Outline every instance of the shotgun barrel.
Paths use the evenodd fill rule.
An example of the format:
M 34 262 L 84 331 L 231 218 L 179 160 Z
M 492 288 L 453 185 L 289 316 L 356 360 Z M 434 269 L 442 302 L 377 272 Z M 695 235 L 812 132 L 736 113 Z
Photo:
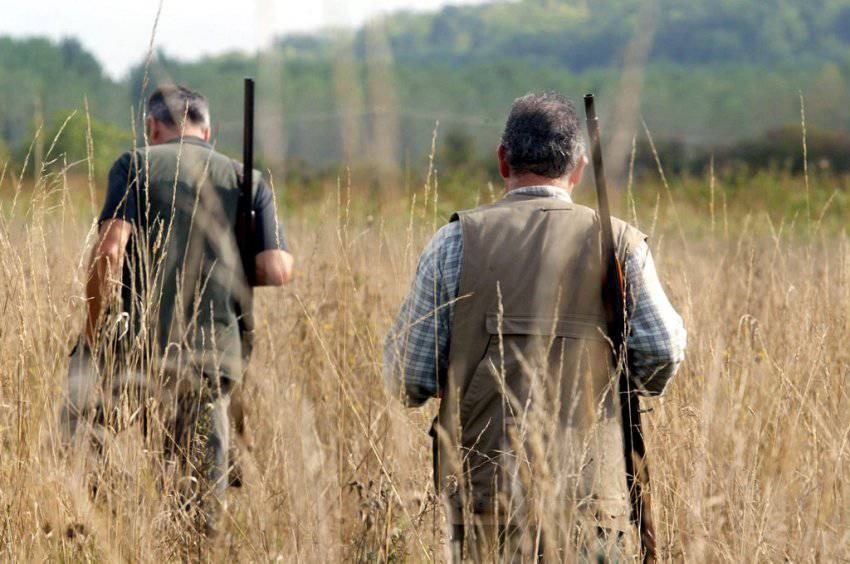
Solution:
M 247 282 L 250 286 L 254 286 L 256 282 L 255 260 L 256 250 L 254 243 L 255 217 L 253 206 L 254 134 L 254 78 L 244 78 L 244 118 L 243 141 L 243 165 L 238 198 L 236 231 L 239 250 Z
M 639 534 L 642 561 L 646 563 L 656 562 L 657 554 L 649 488 L 649 473 L 642 427 L 639 397 L 634 393 L 629 376 L 625 345 L 626 325 L 626 298 L 623 271 L 614 239 L 606 179 L 604 170 L 598 119 L 592 93 L 584 97 L 601 226 L 603 258 L 607 270 L 603 288 L 603 298 L 605 302 L 608 334 L 613 344 L 615 369 L 619 371 L 618 383 L 621 407 L 626 475 L 631 510 L 630 517 Z

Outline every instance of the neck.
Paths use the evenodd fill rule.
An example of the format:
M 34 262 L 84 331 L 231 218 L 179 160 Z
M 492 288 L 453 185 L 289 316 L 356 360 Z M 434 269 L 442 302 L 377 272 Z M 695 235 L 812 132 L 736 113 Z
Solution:
M 567 195 L 571 195 L 573 189 L 573 185 L 568 178 L 564 178 L 554 179 L 533 174 L 525 174 L 527 175 L 513 176 L 506 179 L 506 189 L 508 192 L 522 188 L 537 186 L 546 186 L 555 188 L 565 191 Z

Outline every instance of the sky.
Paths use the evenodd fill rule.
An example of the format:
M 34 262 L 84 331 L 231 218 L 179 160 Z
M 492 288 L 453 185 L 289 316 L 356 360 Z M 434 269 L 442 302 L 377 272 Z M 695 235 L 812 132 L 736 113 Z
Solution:
M 355 26 L 379 14 L 406 8 L 419 11 L 435 10 L 444 5 L 479 3 L 483 0 L 164 0 L 154 43 L 170 55 L 182 59 L 193 59 L 206 54 L 213 54 L 235 49 L 253 51 L 269 44 L 272 38 L 283 33 L 310 31 L 329 26 Z M 0 0 L 0 35 L 27 36 L 47 36 L 52 38 L 75 37 L 98 58 L 112 78 L 120 78 L 133 65 L 144 59 L 160 0 Z

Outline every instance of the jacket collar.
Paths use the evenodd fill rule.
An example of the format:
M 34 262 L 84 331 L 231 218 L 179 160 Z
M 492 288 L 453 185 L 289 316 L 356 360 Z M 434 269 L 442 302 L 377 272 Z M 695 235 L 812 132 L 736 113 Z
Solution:
M 168 141 L 163 144 L 179 144 L 181 141 L 186 144 L 190 144 L 194 145 L 201 146 L 208 149 L 212 149 L 212 145 L 201 138 L 196 136 L 185 136 L 181 138 L 178 137 Z

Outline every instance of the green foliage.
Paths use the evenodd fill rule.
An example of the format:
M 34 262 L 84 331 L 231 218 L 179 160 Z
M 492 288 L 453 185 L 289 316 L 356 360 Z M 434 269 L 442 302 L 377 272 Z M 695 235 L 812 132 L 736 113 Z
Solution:
M 767 132 L 758 139 L 744 141 L 719 152 L 717 158 L 719 162 L 728 166 L 737 163 L 744 163 L 751 169 L 775 168 L 785 170 L 797 174 L 804 172 L 804 157 L 802 133 L 800 127 L 785 127 Z M 806 153 L 809 158 L 808 166 L 814 169 L 844 173 L 850 173 L 850 134 L 817 130 L 808 130 L 806 138 Z
M 126 123 L 125 115 L 129 106 L 120 96 L 116 97 L 116 85 L 105 76 L 99 63 L 74 39 L 66 39 L 56 43 L 43 38 L 19 39 L 0 37 L 0 138 L 13 147 L 31 143 L 32 124 L 41 120 L 42 116 L 51 116 L 61 108 L 83 108 L 86 96 L 93 114 L 100 119 Z
M 386 26 L 395 59 L 403 63 L 446 62 L 520 57 L 536 63 L 554 63 L 578 72 L 587 68 L 617 65 L 635 33 L 651 32 L 641 21 L 641 11 L 650 10 L 651 3 L 636 0 L 527 0 L 466 7 L 448 6 L 432 17 L 409 13 L 390 17 Z M 656 33 L 652 56 L 654 60 L 686 64 L 745 62 L 764 65 L 818 59 L 846 59 L 850 2 L 840 0 L 659 0 L 657 10 L 646 12 Z M 365 37 L 360 33 L 358 47 L 365 52 Z
M 89 144 L 89 124 L 84 113 L 69 111 L 60 111 L 55 114 L 43 133 L 43 142 L 45 151 L 52 149 L 44 158 L 51 168 L 62 167 L 70 167 L 80 173 L 87 170 L 90 155 Z M 108 172 L 115 158 L 130 147 L 131 137 L 129 132 L 113 124 L 91 118 L 91 155 L 96 177 L 103 178 Z
M 453 129 L 447 134 L 442 142 L 439 153 L 441 166 L 451 170 L 462 170 L 467 169 L 476 165 L 476 156 L 474 139 L 462 129 Z
M 470 173 L 471 163 L 489 162 L 511 100 L 531 90 L 559 90 L 577 99 L 586 90 L 596 91 L 607 113 L 621 92 L 622 59 L 634 37 L 654 31 L 654 43 L 644 73 L 640 112 L 667 157 L 682 171 L 697 164 L 707 146 L 712 152 L 800 122 L 800 92 L 805 96 L 807 121 L 812 129 L 850 132 L 850 0 L 659 0 L 657 12 L 646 14 L 648 3 L 637 0 L 525 0 L 472 6 L 449 6 L 434 14 L 398 13 L 353 32 L 336 31 L 284 37 L 259 58 L 233 52 L 186 63 L 159 52 L 148 70 L 140 64 L 119 84 L 106 77 L 97 61 L 74 40 L 16 39 L 0 38 L 0 138 L 17 153 L 31 141 L 33 124 L 65 107 L 82 111 L 85 96 L 96 120 L 128 126 L 131 106 L 137 110 L 155 84 L 170 81 L 187 84 L 210 97 L 217 147 L 236 156 L 241 145 L 242 77 L 254 74 L 258 79 L 258 157 L 275 169 L 284 169 L 287 161 L 308 163 L 324 171 L 348 158 L 343 140 L 353 127 L 359 132 L 354 146 L 363 148 L 351 160 L 367 162 L 374 155 L 376 131 L 386 122 L 398 130 L 396 152 L 406 167 L 423 167 L 436 120 L 447 135 L 441 138 L 437 165 L 448 171 Z M 651 170 L 651 159 L 637 164 Z M 819 145 L 811 153 L 818 160 Z
M 11 153 L 8 148 L 8 147 L 4 142 L 2 138 L 0 138 L 0 170 L 8 163 L 11 157 Z
M 850 211 L 850 180 L 846 177 L 837 177 L 827 171 L 815 170 L 810 171 L 808 192 L 803 177 L 783 170 L 765 169 L 755 171 L 740 168 L 717 172 L 713 184 L 708 174 L 685 174 L 668 178 L 673 198 L 689 211 L 681 217 L 693 217 L 691 224 L 698 223 L 714 213 L 713 221 L 719 230 L 744 225 L 743 215 L 768 213 L 776 227 L 784 224 L 784 230 L 806 225 L 809 216 L 814 222 L 823 217 L 824 223 L 838 231 L 846 231 L 846 219 Z M 651 222 L 657 205 L 668 198 L 667 190 L 654 175 L 637 182 L 633 191 L 639 213 L 644 216 L 647 223 Z M 628 217 L 629 213 L 623 197 L 618 214 Z M 674 218 L 668 217 L 659 218 L 661 223 Z

